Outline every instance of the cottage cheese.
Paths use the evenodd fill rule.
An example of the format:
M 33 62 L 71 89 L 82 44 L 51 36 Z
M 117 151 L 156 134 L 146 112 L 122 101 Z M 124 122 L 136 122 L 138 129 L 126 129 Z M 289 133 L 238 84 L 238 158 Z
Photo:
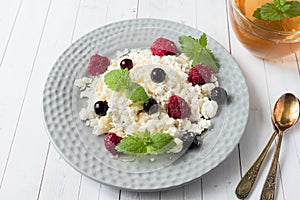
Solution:
M 191 68 L 191 61 L 183 54 L 161 57 L 152 55 L 150 49 L 143 50 L 137 49 L 120 53 L 118 57 L 112 61 L 106 72 L 93 78 L 84 77 L 76 80 L 74 84 L 81 89 L 80 98 L 87 98 L 87 107 L 81 109 L 79 116 L 81 120 L 85 121 L 86 125 L 93 128 L 93 134 L 100 135 L 109 132 L 113 132 L 122 137 L 135 132 L 141 132 L 147 129 L 152 133 L 157 132 L 162 132 L 173 136 L 177 145 L 170 152 L 179 152 L 182 148 L 181 134 L 185 131 L 191 131 L 197 134 L 201 134 L 205 129 L 209 129 L 211 125 L 210 119 L 217 114 L 218 104 L 208 98 L 211 90 L 218 85 L 217 77 L 213 75 L 211 82 L 200 86 L 199 85 L 193 86 L 187 81 L 188 73 Z M 132 81 L 138 83 L 143 86 L 147 94 L 155 99 L 159 105 L 159 112 L 150 115 L 142 111 L 144 107 L 139 103 L 134 103 L 126 97 L 123 93 L 111 91 L 104 83 L 104 74 L 115 69 L 120 69 L 119 64 L 124 58 L 130 58 L 133 62 L 133 68 L 129 71 Z M 166 109 L 169 97 L 175 94 L 185 99 L 191 109 L 191 115 L 189 119 L 174 119 L 168 116 Z M 154 67 L 161 67 L 167 74 L 165 81 L 161 83 L 156 83 L 152 81 L 150 75 Z M 109 108 L 106 115 L 101 117 L 94 113 L 94 104 L 98 101 L 107 101 Z

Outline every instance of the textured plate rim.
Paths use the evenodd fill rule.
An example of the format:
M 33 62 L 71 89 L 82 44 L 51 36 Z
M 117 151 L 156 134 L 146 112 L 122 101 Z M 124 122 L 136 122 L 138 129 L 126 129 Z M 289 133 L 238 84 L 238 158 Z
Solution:
M 62 150 L 57 143 L 53 138 L 49 130 L 49 122 L 46 117 L 47 113 L 45 111 L 47 104 L 45 100 L 47 96 L 46 86 L 49 82 L 50 76 L 48 76 L 45 86 L 43 94 L 43 110 L 44 122 L 47 132 L 49 139 L 56 149 L 66 162 L 76 170 L 82 174 L 98 182 L 115 187 L 127 190 L 136 191 L 155 191 L 171 189 L 177 187 L 178 187 L 193 181 L 199 178 L 203 175 L 217 166 L 231 153 L 240 140 L 245 130 L 248 119 L 249 113 L 249 98 L 248 89 L 246 83 L 244 83 L 245 90 L 246 90 L 244 98 L 245 99 L 244 116 L 241 122 L 240 130 L 238 135 L 235 135 L 234 140 L 234 145 L 228 148 L 226 152 L 218 155 L 219 157 L 218 161 L 212 163 L 210 167 L 205 170 L 198 176 L 190 178 L 187 178 L 174 184 L 167 184 L 163 186 L 153 187 L 129 187 L 122 185 L 115 184 L 110 181 L 101 180 L 84 171 L 69 158 Z M 100 27 L 83 36 L 76 41 L 60 56 L 55 64 L 51 70 L 50 74 L 57 63 L 60 59 L 62 55 L 66 54 L 67 51 L 80 41 L 87 35 L 91 34 L 105 28 L 121 24 L 128 24 L 136 22 L 147 23 L 147 21 L 151 21 L 153 23 L 163 23 L 175 25 L 192 29 L 199 31 L 193 28 L 180 23 L 166 20 L 156 19 L 133 19 L 127 20 L 120 21 Z M 222 50 L 227 52 L 233 61 L 233 62 L 237 64 L 230 54 L 218 43 L 219 46 L 221 46 Z M 238 67 L 238 73 L 244 78 L 242 73 Z M 127 174 L 130 175 L 130 173 Z

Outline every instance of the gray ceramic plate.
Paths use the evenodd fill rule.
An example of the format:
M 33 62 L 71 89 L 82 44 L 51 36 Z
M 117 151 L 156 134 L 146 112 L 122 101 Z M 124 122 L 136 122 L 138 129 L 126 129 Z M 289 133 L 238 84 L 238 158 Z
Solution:
M 73 88 L 74 80 L 79 77 L 86 76 L 86 69 L 91 55 L 98 53 L 105 55 L 112 59 L 116 56 L 116 51 L 122 51 L 126 48 L 130 49 L 137 48 L 149 48 L 152 42 L 159 37 L 165 37 L 175 42 L 176 46 L 180 47 L 178 40 L 179 35 L 190 35 L 197 38 L 203 33 L 198 30 L 176 22 L 154 19 L 136 19 L 132 20 L 122 21 L 101 27 L 85 35 L 70 46 L 59 58 L 49 74 L 44 90 L 43 107 L 45 122 L 51 142 L 63 158 L 74 168 L 84 175 L 98 182 L 127 190 L 144 191 L 153 191 L 169 189 L 182 185 L 200 177 L 215 167 L 226 158 L 238 143 L 245 129 L 248 117 L 249 107 L 249 96 L 245 80 L 237 64 L 228 52 L 212 38 L 208 36 L 208 46 L 214 53 L 220 65 L 220 70 L 217 76 L 222 87 L 224 87 L 230 95 L 230 102 L 223 106 L 213 121 L 213 129 L 208 132 L 201 149 L 193 151 L 189 151 L 169 166 L 147 172 L 143 171 L 139 172 L 138 167 L 132 164 L 133 170 L 123 170 L 124 166 L 120 165 L 107 156 L 98 156 L 96 150 L 99 145 L 99 138 L 93 136 L 90 132 L 78 118 L 78 111 L 84 103 L 80 100 L 78 91 Z M 105 152 L 99 155 L 109 154 Z

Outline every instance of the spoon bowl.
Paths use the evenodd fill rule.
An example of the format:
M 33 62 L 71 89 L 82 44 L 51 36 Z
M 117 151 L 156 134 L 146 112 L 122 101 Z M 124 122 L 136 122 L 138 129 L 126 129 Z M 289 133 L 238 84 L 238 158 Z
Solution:
M 273 109 L 272 118 L 272 120 L 275 125 L 279 131 L 283 132 L 285 131 L 294 125 L 298 121 L 299 117 L 299 109 L 300 111 L 299 101 L 297 97 L 290 93 L 285 93 L 287 94 L 282 95 L 277 101 Z

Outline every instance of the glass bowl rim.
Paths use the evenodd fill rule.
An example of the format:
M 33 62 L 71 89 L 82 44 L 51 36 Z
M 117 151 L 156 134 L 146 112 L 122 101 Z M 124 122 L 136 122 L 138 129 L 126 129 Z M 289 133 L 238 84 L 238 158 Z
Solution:
M 232 8 L 246 21 L 250 24 L 254 26 L 255 27 L 256 27 L 265 31 L 274 33 L 287 36 L 291 35 L 295 35 L 299 34 L 300 37 L 300 30 L 298 31 L 278 31 L 267 28 L 264 27 L 260 25 L 255 23 L 245 16 L 240 10 L 237 6 L 235 2 L 235 0 L 229 0 Z

